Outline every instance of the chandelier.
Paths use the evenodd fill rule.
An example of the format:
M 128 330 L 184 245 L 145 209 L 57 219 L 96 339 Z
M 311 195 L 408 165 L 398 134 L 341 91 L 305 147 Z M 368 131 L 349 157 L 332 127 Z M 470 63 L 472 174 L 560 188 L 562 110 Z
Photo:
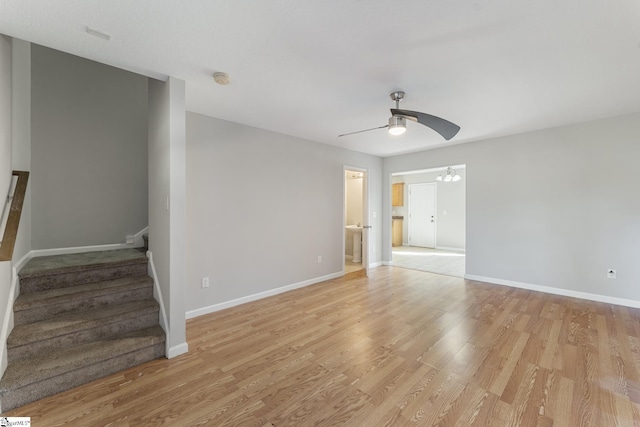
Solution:
M 460 180 L 461 178 L 452 167 L 447 167 L 444 177 L 442 173 L 441 173 L 436 177 L 436 181 L 451 182 L 455 182 Z

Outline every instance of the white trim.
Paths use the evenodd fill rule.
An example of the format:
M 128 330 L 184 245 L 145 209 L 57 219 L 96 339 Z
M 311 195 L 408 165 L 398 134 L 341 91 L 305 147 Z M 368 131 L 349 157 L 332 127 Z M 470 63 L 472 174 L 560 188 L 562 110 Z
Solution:
M 188 353 L 188 344 L 185 342 L 172 347 L 168 348 L 167 353 L 167 358 L 169 359 L 183 354 Z
M 440 167 L 437 167 L 425 169 L 396 172 L 390 172 L 390 176 L 399 176 L 416 174 L 420 174 L 434 172 L 445 171 L 450 166 L 444 166 Z M 451 165 L 450 167 L 455 170 L 456 169 L 466 169 L 466 164 L 461 164 L 459 165 Z
M 165 347 L 165 352 L 168 356 L 169 350 L 168 346 L 170 333 L 169 326 L 167 319 L 165 307 L 163 300 L 162 294 L 155 267 L 153 260 L 153 256 L 151 251 L 147 251 L 146 255 L 149 261 L 148 266 L 148 273 L 153 280 L 154 284 L 154 297 L 157 301 L 160 307 L 160 325 L 164 331 L 166 336 Z
M 33 251 L 28 251 L 26 254 L 21 257 L 18 261 L 13 263 L 15 269 L 18 271 L 33 257 Z
M 103 251 L 135 248 L 144 246 L 143 242 L 142 235 L 148 232 L 148 226 L 134 235 L 134 243 L 132 244 L 121 243 L 111 244 L 95 245 L 75 247 L 59 248 L 32 250 L 20 259 L 17 264 L 21 267 L 23 262 L 27 261 L 31 258 L 36 257 L 82 253 L 97 251 Z
M 452 247 L 438 246 L 436 245 L 435 249 L 449 251 L 463 253 L 465 253 L 465 248 L 458 248 Z
M 189 319 L 208 314 L 243 304 L 279 294 L 292 290 L 312 285 L 321 282 L 344 276 L 344 270 L 336 273 L 314 278 L 289 285 L 254 294 L 201 308 L 194 310 L 186 311 L 186 319 Z
M 7 349 L 6 345 L 9 334 L 13 328 L 13 307 L 18 279 L 17 271 L 15 267 L 12 267 L 12 277 L 7 303 L 2 321 L 2 328 L 0 334 L 0 379 L 7 368 Z
M 393 266 L 393 261 L 382 261 L 382 265 L 389 266 Z
M 142 236 L 148 232 L 149 227 L 147 226 L 134 235 L 134 240 L 133 247 L 137 248 L 144 247 L 144 240 Z
M 132 248 L 132 245 L 121 243 L 123 244 L 113 244 L 97 245 L 76 247 L 60 248 L 47 249 L 33 250 L 30 253 L 31 257 L 38 257 L 56 255 L 63 255 L 70 254 L 91 252 L 96 251 L 103 251 Z
M 370 263 L 368 267 L 371 268 L 375 268 L 380 266 L 384 264 L 383 263 L 382 261 L 377 261 L 379 262 L 371 263 Z
M 587 300 L 636 308 L 640 308 L 640 301 L 583 292 L 545 286 L 530 284 L 514 281 L 487 277 L 467 274 L 463 278 L 470 280 L 485 282 L 500 285 L 530 290 L 557 295 L 577 298 Z

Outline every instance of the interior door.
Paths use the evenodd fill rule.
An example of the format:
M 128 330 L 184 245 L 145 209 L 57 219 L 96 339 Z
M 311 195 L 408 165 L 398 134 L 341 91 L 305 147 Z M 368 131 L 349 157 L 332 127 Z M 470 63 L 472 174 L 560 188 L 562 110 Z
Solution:
M 362 198 L 363 196 L 362 205 L 363 209 L 362 216 L 363 220 L 362 241 L 362 263 L 364 271 L 366 277 L 369 277 L 369 260 L 370 256 L 369 245 L 370 238 L 369 234 L 372 227 L 369 215 L 368 185 L 368 173 L 363 170 L 363 185 Z
M 425 183 L 421 184 L 410 184 L 408 192 L 408 213 L 409 219 L 408 230 L 409 234 L 408 239 L 409 246 L 414 246 L 431 248 L 435 248 L 435 211 L 435 184 L 431 183 Z

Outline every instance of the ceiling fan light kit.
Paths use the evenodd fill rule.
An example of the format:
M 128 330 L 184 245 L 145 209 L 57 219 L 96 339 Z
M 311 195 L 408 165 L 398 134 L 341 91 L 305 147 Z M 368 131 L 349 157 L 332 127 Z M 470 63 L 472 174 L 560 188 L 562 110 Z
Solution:
M 402 135 L 406 130 L 406 119 L 403 117 L 395 115 L 389 118 L 388 131 L 390 134 L 395 136 Z
M 406 120 L 414 121 L 432 129 L 441 135 L 445 140 L 449 140 L 455 136 L 459 131 L 460 127 L 453 123 L 439 117 L 420 112 L 399 109 L 399 103 L 404 98 L 405 92 L 401 91 L 397 91 L 390 94 L 391 99 L 396 102 L 396 108 L 391 110 L 392 115 L 389 119 L 388 125 L 381 126 L 349 133 L 338 135 L 340 137 L 369 131 L 384 128 L 388 128 L 388 132 L 392 135 L 396 136 L 401 135 L 406 131 Z

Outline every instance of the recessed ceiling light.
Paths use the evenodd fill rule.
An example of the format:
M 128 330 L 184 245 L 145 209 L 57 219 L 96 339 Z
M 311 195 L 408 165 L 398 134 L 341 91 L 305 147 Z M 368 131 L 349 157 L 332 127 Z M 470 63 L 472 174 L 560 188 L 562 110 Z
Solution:
M 91 35 L 102 39 L 110 42 L 111 36 L 107 34 L 91 28 L 87 26 L 86 28 L 86 32 Z
M 223 72 L 215 72 L 213 75 L 215 82 L 221 85 L 227 85 L 231 82 L 230 81 L 229 75 Z

